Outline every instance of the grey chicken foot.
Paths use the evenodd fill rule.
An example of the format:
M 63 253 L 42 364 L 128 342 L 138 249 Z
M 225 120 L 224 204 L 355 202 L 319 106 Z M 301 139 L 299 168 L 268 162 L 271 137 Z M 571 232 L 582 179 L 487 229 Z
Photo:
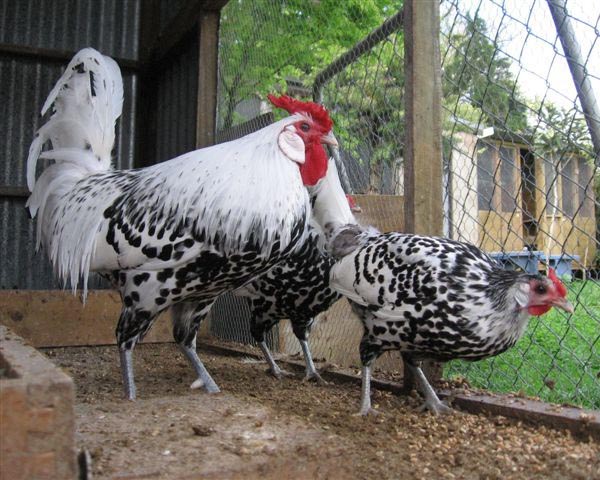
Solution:
M 313 381 L 319 384 L 323 385 L 327 383 L 320 375 L 316 369 L 312 357 L 307 340 L 300 340 L 300 344 L 303 351 L 306 367 L 306 373 L 303 381 Z
M 194 369 L 198 377 L 190 386 L 191 389 L 198 389 L 203 387 L 208 393 L 219 393 L 220 389 L 219 388 L 210 375 L 199 358 L 196 351 L 196 341 L 195 338 L 190 346 L 185 346 L 183 343 L 178 345 Z
M 120 349 L 120 360 L 122 376 L 124 388 L 124 393 L 127 400 L 134 401 L 136 398 L 136 389 L 134 377 L 132 354 L 133 353 L 132 349 Z
M 370 397 L 371 391 L 371 372 L 369 366 L 362 366 L 362 375 L 361 398 L 361 407 L 358 413 L 354 415 L 361 416 L 374 415 L 378 415 L 379 413 L 371 407 L 371 401 Z
M 284 377 L 293 376 L 293 374 L 287 371 L 280 368 L 275 361 L 265 341 L 264 340 L 258 344 L 265 358 L 265 360 L 269 366 L 267 372 L 274 377 L 280 380 Z
M 421 393 L 425 396 L 425 401 L 419 410 L 422 411 L 428 410 L 436 415 L 453 413 L 453 409 L 441 401 L 431 386 L 421 368 L 412 364 L 408 363 L 409 367 L 417 381 L 420 387 Z

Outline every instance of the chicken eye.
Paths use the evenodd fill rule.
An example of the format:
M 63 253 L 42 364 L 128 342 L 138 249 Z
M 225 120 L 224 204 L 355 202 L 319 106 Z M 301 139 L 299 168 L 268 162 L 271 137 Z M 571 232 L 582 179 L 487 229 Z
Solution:
M 541 295 L 547 293 L 547 290 L 545 286 L 541 284 L 538 284 L 535 289 L 536 293 Z
M 301 124 L 300 127 L 302 131 L 307 132 L 310 130 L 310 125 L 307 123 L 305 122 Z

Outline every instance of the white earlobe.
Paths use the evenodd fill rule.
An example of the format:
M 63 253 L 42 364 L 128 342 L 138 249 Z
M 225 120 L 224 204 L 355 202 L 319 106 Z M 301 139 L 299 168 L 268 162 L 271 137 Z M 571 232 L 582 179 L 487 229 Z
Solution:
M 278 135 L 278 145 L 282 152 L 291 160 L 300 164 L 305 163 L 305 146 L 303 141 L 300 136 L 289 130 L 285 129 Z

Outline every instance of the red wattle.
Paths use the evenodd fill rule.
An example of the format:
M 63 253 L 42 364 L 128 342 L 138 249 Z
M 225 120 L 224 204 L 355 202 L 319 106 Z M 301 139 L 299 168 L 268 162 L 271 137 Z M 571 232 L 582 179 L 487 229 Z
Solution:
M 530 315 L 536 316 L 540 316 L 548 312 L 552 307 L 549 305 L 535 305 L 537 306 L 532 306 L 528 307 L 528 311 Z
M 326 175 L 328 162 L 326 153 L 324 147 L 320 144 L 313 144 L 306 150 L 305 163 L 300 166 L 300 173 L 304 185 L 309 186 L 313 186 L 322 178 Z

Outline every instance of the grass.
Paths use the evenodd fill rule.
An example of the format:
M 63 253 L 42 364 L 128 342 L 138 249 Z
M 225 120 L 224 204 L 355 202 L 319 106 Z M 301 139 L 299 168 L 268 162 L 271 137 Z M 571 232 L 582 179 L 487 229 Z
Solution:
M 554 309 L 544 316 L 532 318 L 523 337 L 513 348 L 498 356 L 478 362 L 453 361 L 447 364 L 445 370 L 445 378 L 465 377 L 471 386 L 495 392 L 517 392 L 553 403 L 566 403 L 594 409 L 600 409 L 600 283 L 588 280 L 568 282 L 568 297 L 575 306 L 575 314 L 568 315 Z

